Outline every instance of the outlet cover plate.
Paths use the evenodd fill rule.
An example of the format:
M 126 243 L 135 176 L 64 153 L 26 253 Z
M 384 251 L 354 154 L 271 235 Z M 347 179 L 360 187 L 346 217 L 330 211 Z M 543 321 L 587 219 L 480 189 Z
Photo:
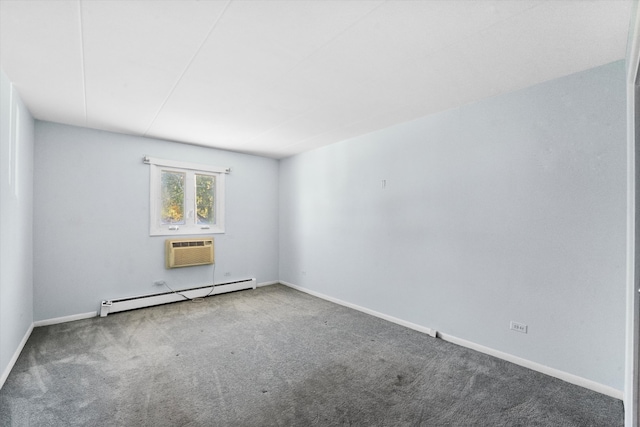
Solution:
M 512 330 L 526 334 L 528 329 L 527 325 L 525 324 L 513 321 L 511 321 L 510 324 L 510 329 Z

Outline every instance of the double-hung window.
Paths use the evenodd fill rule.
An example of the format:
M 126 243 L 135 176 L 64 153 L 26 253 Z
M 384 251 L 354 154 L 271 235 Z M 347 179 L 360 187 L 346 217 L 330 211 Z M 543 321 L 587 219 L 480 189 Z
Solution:
M 224 233 L 224 193 L 225 175 L 230 172 L 228 168 L 189 163 L 145 157 L 144 162 L 150 165 L 150 235 L 182 235 Z

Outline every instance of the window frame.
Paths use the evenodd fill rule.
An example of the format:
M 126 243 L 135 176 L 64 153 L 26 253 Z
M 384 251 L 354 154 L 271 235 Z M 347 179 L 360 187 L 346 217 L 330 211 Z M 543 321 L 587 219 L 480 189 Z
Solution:
M 219 234 L 225 233 L 225 175 L 231 172 L 229 167 L 220 167 L 202 164 L 153 158 L 144 156 L 143 161 L 150 166 L 150 174 L 149 207 L 150 215 L 149 230 L 150 236 Z M 162 171 L 185 173 L 185 203 L 184 216 L 185 224 L 162 224 L 161 218 L 162 204 L 161 187 Z M 215 224 L 206 225 L 197 223 L 197 210 L 195 206 L 196 194 L 195 175 L 215 176 L 215 196 L 214 200 L 215 218 Z

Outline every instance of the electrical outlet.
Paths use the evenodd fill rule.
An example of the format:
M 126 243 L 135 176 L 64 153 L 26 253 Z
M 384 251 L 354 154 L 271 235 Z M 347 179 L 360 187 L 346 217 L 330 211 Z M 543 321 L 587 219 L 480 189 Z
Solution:
M 511 321 L 510 324 L 510 329 L 512 330 L 526 334 L 528 328 L 526 324 L 519 323 L 514 321 Z
M 154 285 L 158 286 L 162 286 L 165 285 L 165 281 L 156 281 L 155 280 Z
M 224 276 L 228 277 L 231 276 L 231 272 L 226 272 L 225 271 Z

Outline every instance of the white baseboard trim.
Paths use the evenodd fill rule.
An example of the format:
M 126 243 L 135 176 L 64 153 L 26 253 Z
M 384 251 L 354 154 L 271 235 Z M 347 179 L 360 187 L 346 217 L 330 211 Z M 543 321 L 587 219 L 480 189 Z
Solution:
M 92 312 L 84 313 L 73 315 L 43 320 L 35 321 L 33 325 L 35 327 L 45 326 L 74 321 L 79 320 L 95 317 L 98 315 L 97 310 Z
M 300 291 L 340 305 L 360 311 L 373 316 L 378 317 L 383 319 L 429 335 L 435 337 L 436 331 L 432 329 L 391 316 L 360 306 L 314 291 L 286 282 L 280 281 L 279 283 Z
M 486 354 L 550 376 L 617 399 L 622 400 L 624 396 L 623 391 L 581 377 L 516 356 L 447 334 L 435 331 L 434 329 L 419 325 L 350 303 L 341 300 L 336 298 L 283 281 L 279 281 L 281 284 L 328 301 L 336 303 L 389 321 L 432 336 L 436 336 L 448 342 Z
M 0 378 L 0 388 L 1 390 L 5 382 L 13 368 L 15 364 L 34 328 L 34 324 L 32 323 L 26 332 L 23 338 L 17 348 L 15 352 L 2 374 Z
M 438 337 L 446 341 L 483 353 L 550 376 L 560 379 L 564 381 L 620 400 L 623 400 L 623 391 L 588 379 L 553 368 L 507 353 L 447 334 L 443 333 L 438 333 Z
M 260 287 L 272 285 L 282 283 L 279 281 L 270 281 L 266 282 L 262 282 L 257 284 L 257 287 Z

